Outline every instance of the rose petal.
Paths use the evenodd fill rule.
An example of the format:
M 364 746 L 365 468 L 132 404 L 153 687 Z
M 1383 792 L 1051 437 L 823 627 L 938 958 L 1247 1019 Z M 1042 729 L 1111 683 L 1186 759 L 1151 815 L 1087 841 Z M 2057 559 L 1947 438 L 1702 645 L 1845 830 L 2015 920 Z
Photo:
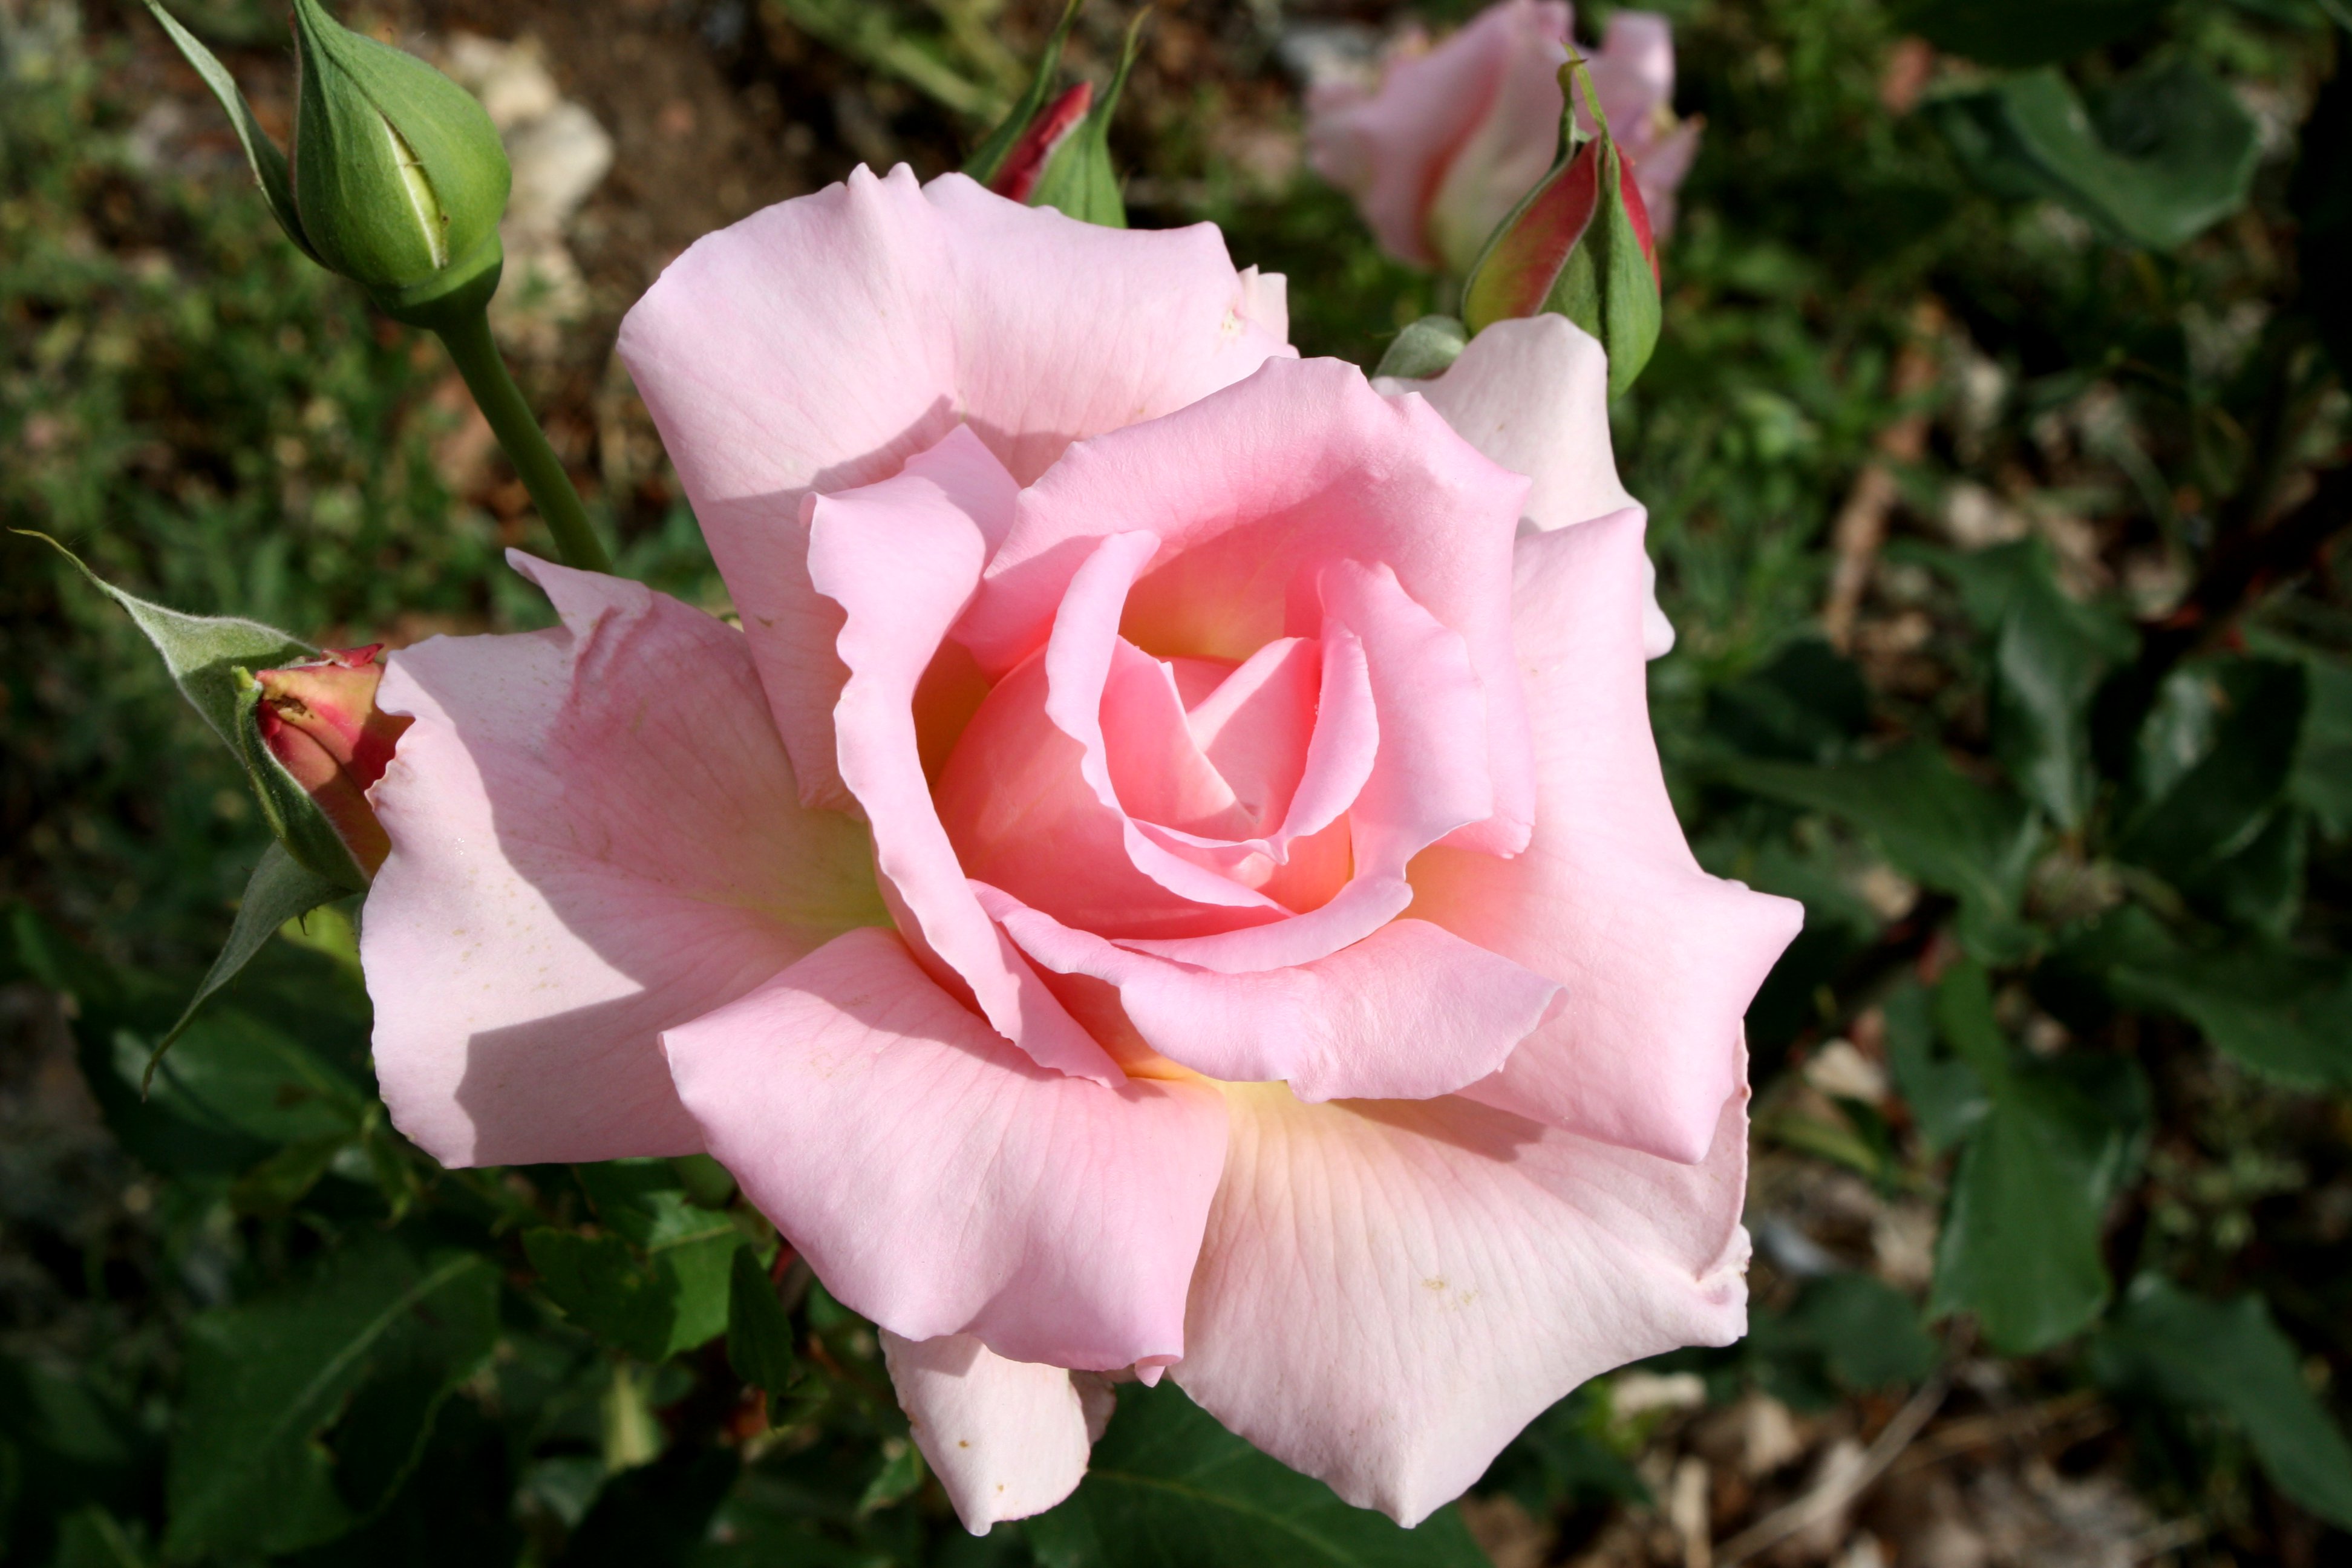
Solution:
M 919 187 L 903 166 L 883 180 L 860 168 L 843 184 L 777 205 L 699 241 L 674 262 L 624 321 L 619 349 L 660 431 L 749 633 L 764 685 L 809 800 L 847 804 L 835 767 L 830 710 L 845 676 L 833 652 L 839 612 L 812 593 L 807 574 L 804 498 L 883 479 L 963 419 L 1021 479 L 1034 478 L 1067 442 L 1182 406 L 1288 350 L 1280 279 L 1235 272 L 1213 225 L 1171 231 L 1112 231 L 993 196 L 958 174 Z
M 664 1035 L 679 1096 L 718 1157 L 841 1300 L 891 1331 L 917 1341 L 969 1333 L 1003 1357 L 1102 1370 L 1183 1354 L 1183 1297 L 1222 1158 L 1224 1125 L 1214 1090 L 1197 1081 L 1122 1081 L 1117 1089 L 1042 1069 L 933 984 L 894 932 L 866 929 L 835 941 L 742 999 Z
M 1056 1505 L 1073 1491 L 1086 1472 L 1091 1444 L 1087 1412 L 1071 1373 L 1060 1367 L 1003 1359 L 970 1336 L 957 1335 L 916 1342 L 885 1331 L 879 1340 L 899 1403 L 908 1417 L 911 1436 L 941 1483 L 966 1530 L 982 1536 L 998 1521 L 1031 1516 Z
M 656 1041 L 659 1031 L 740 995 L 850 926 L 885 921 L 861 828 L 839 814 L 802 808 L 742 636 L 707 616 L 635 584 L 514 556 L 515 566 L 546 591 L 563 618 L 562 628 L 520 636 L 434 638 L 392 655 L 377 700 L 383 710 L 415 717 L 371 797 L 393 847 L 369 894 L 360 948 L 375 1012 L 374 1062 L 395 1125 L 445 1164 L 580 1161 L 696 1152 L 700 1134 L 678 1103 Z
M 1558 154 L 1563 100 L 1557 72 L 1567 58 L 1565 5 L 1558 14 L 1532 5 L 1516 12 L 1519 23 L 1505 66 L 1494 80 L 1492 93 L 1478 121 L 1448 156 L 1423 216 L 1425 235 L 1444 270 L 1458 278 L 1466 275 L 1497 226 L 1551 167 Z M 1557 32 L 1546 24 L 1559 21 Z
M 1607 409 L 1607 368 L 1604 352 L 1595 339 L 1559 315 L 1544 314 L 1496 322 L 1477 334 L 1448 370 L 1431 380 L 1380 379 L 1373 384 L 1385 395 L 1417 393 L 1472 445 L 1496 463 L 1531 480 L 1521 526 L 1547 531 L 1639 505 L 1622 485 L 1614 464 Z M 1644 647 L 1650 658 L 1671 650 L 1675 632 L 1654 602 L 1654 570 L 1644 562 L 1651 594 L 1644 624 Z
M 1335 361 L 1273 362 L 1247 380 L 1170 416 L 1073 446 L 1048 475 L 1021 494 L 1013 530 L 987 568 L 980 595 L 955 632 L 991 670 L 1005 670 L 1045 643 L 1072 583 L 1106 534 L 1156 533 L 1161 548 L 1125 601 L 1122 633 L 1153 655 L 1242 660 L 1276 637 L 1316 631 L 1318 574 L 1337 560 L 1377 562 L 1390 569 L 1413 603 L 1465 641 L 1486 702 L 1494 816 L 1456 840 L 1508 854 L 1523 841 L 1534 788 L 1526 756 L 1526 721 L 1507 625 L 1507 557 L 1527 482 L 1484 459 L 1420 399 L 1381 399 L 1354 368 Z
M 1304 1106 L 1279 1088 L 1230 1086 L 1233 1129 L 1225 1172 L 1191 1297 L 1189 1353 L 1172 1373 L 1188 1394 L 1233 1430 L 1283 1462 L 1329 1483 L 1343 1499 L 1412 1524 L 1467 1488 L 1527 1423 L 1590 1376 L 1681 1345 L 1729 1343 L 1744 1331 L 1746 1238 L 1738 1224 L 1745 1170 L 1745 1091 L 1724 1102 L 1706 1163 L 1686 1166 L 1560 1132 L 1461 1100 Z
M 1296 964 L 1241 973 L 1218 973 L 1068 928 L 994 889 L 981 887 L 982 901 L 1025 953 L 1055 973 L 1088 976 L 1114 986 L 1126 1019 L 1147 1047 L 1211 1078 L 1231 1081 L 1286 1080 L 1305 1100 L 1352 1098 L 1420 1099 L 1451 1092 L 1493 1073 L 1545 1016 L 1558 988 L 1538 975 L 1419 920 L 1390 920 L 1353 944 Z
M 1565 55 L 1557 51 L 1570 35 L 1570 6 L 1551 1 L 1509 0 L 1488 7 L 1440 47 L 1391 64 L 1376 93 L 1314 115 L 1309 129 L 1310 159 L 1318 172 L 1355 196 L 1367 222 L 1384 247 L 1402 258 L 1425 267 L 1437 264 L 1424 223 L 1426 204 L 1454 155 L 1486 116 L 1515 67 L 1531 59 L 1549 70 Z M 1544 144 L 1543 172 L 1557 137 L 1556 128 Z
M 1494 1103 L 1572 1131 L 1678 1161 L 1698 1162 L 1711 1147 L 1718 1108 L 1739 1081 L 1739 1026 L 1747 1004 L 1802 921 L 1801 906 L 1706 875 L 1691 855 L 1665 791 L 1650 728 L 1639 631 L 1643 595 L 1641 514 L 1627 512 L 1522 540 L 1516 612 L 1541 782 L 1537 826 L 1529 848 L 1510 862 L 1437 847 L 1413 864 L 1414 912 L 1564 985 L 1556 1013 L 1516 1051 L 1498 1078 L 1471 1092 Z
M 893 479 L 812 502 L 809 563 L 814 587 L 841 607 L 845 617 L 836 641 L 840 660 L 849 673 L 835 711 L 840 774 L 871 822 L 877 863 L 905 912 L 907 928 L 927 955 L 962 982 L 992 1025 L 1043 1066 L 1118 1083 L 1119 1072 L 1098 1045 L 1077 1026 L 990 923 L 970 891 L 923 773 L 915 718 L 916 689 L 977 584 L 988 530 L 1010 502 L 1013 481 L 969 428 L 959 426 Z

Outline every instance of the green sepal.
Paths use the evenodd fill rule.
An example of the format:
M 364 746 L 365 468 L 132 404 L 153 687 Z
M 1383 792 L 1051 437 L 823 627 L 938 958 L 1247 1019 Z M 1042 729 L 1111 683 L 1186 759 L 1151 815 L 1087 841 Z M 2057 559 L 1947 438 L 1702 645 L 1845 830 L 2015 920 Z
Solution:
M 1092 106 L 1080 125 L 1054 150 L 1027 201 L 1032 206 L 1051 206 L 1078 220 L 1118 229 L 1129 226 L 1118 179 L 1112 166 L 1108 141 L 1108 129 L 1138 54 L 1141 27 L 1150 12 L 1139 10 L 1128 29 L 1118 67 L 1108 89 Z
M 992 183 L 1005 160 L 1036 116 L 1047 104 L 1066 44 L 1086 0 L 1068 0 L 1045 45 L 1030 84 L 1008 115 L 982 141 L 964 163 L 961 172 L 984 186 Z
M 369 288 L 414 293 L 444 274 L 461 285 L 478 276 L 484 246 L 492 244 L 509 194 L 512 174 L 497 131 L 480 104 L 457 84 L 414 56 L 340 26 L 315 0 L 295 0 L 295 27 L 299 71 L 296 150 L 291 161 L 294 190 L 306 234 L 323 264 Z
M 142 1096 L 149 1091 L 157 1066 L 214 994 L 240 973 L 281 926 L 347 894 L 348 889 L 310 869 L 289 854 L 283 845 L 274 841 L 266 847 L 246 888 L 226 942 L 177 1020 L 158 1041 L 149 1058 L 140 1086 Z
M 180 691 L 238 759 L 272 834 L 296 861 L 344 892 L 362 891 L 369 880 L 323 813 L 261 740 L 257 716 L 260 690 L 251 672 L 317 657 L 318 649 L 285 632 L 243 617 L 194 616 L 140 599 L 107 583 L 60 542 L 34 531 L 15 531 L 49 544 L 127 612 L 161 655 Z
M 296 204 L 289 159 L 263 131 L 230 74 L 213 53 L 163 8 L 159 0 L 144 0 L 145 5 L 189 65 L 194 68 L 228 116 L 270 211 L 288 237 L 314 262 L 321 259 L 306 236 Z
M 1467 345 L 1468 332 L 1463 321 L 1447 315 L 1431 315 L 1417 319 L 1401 331 L 1382 356 L 1374 374 L 1379 376 L 1423 381 L 1444 374 Z

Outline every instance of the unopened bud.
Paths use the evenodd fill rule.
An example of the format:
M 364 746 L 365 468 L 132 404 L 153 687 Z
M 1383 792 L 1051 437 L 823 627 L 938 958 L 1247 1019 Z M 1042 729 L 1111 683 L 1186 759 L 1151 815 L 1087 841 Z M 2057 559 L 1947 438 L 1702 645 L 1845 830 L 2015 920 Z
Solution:
M 1022 100 L 967 162 L 964 172 L 998 194 L 1031 205 L 1052 206 L 1079 220 L 1123 229 L 1127 223 L 1123 199 L 1109 155 L 1107 132 L 1135 60 L 1144 11 L 1130 25 L 1116 76 L 1098 101 L 1090 83 L 1079 82 L 1055 97 L 1050 91 L 1066 39 L 1085 0 L 1069 0 Z
M 478 310 L 495 289 L 503 257 L 497 229 L 509 196 L 512 173 L 496 129 L 479 103 L 465 89 L 415 57 L 344 28 L 327 15 L 318 0 L 293 0 L 299 76 L 296 134 L 291 154 L 293 200 L 304 240 L 323 265 L 361 283 L 396 319 L 433 327 L 452 311 Z
M 989 189 L 1010 199 L 1028 203 L 1051 159 L 1080 127 L 1092 103 L 1092 83 L 1081 81 L 1065 91 L 1019 132 L 995 175 L 987 182 Z
M 413 721 L 379 710 L 373 698 L 384 669 L 377 658 L 381 644 L 346 650 L 328 650 L 316 658 L 255 674 L 261 696 L 256 712 L 262 740 L 276 759 L 317 804 L 363 870 L 372 875 L 388 854 L 389 841 L 364 792 L 384 773 L 399 736 Z
M 1654 237 L 1645 207 L 1629 163 L 1612 136 L 1578 58 L 1561 69 L 1561 86 L 1570 108 L 1563 112 L 1559 158 L 1492 235 L 1465 285 L 1464 319 L 1474 333 L 1495 321 L 1550 311 L 1562 314 L 1599 340 L 1608 357 L 1612 397 L 1629 388 L 1654 350 L 1661 320 L 1660 276 Z M 1589 137 L 1577 127 L 1572 102 L 1580 81 L 1598 130 Z

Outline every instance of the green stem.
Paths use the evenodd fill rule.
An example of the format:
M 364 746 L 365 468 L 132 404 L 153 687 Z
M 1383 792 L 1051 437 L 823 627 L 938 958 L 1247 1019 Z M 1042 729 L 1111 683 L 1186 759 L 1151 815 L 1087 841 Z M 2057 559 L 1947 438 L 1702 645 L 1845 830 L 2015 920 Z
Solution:
M 611 559 L 591 528 L 582 501 L 505 364 L 492 337 L 484 310 L 462 313 L 451 325 L 436 329 L 553 536 L 562 563 L 573 568 L 610 574 Z

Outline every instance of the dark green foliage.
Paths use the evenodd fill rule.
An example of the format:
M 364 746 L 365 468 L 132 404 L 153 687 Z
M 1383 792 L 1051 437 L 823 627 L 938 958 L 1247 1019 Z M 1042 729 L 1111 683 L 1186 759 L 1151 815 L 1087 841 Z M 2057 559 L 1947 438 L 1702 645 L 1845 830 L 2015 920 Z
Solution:
M 2144 1385 L 2176 1404 L 2218 1411 L 2241 1427 L 2273 1483 L 2303 1507 L 2341 1529 L 2352 1530 L 2352 1443 L 2311 1392 L 2299 1366 L 2296 1347 L 2278 1328 L 2262 1299 L 2249 1295 L 2221 1302 L 2202 1300 L 2152 1275 L 2136 1281 L 2122 1310 L 2096 1344 L 2095 1365 L 2103 1381 L 2116 1386 Z
M 172 1441 L 167 1548 L 174 1555 L 294 1551 L 336 1539 L 372 1517 L 390 1500 L 422 1454 L 444 1399 L 489 1355 L 496 1334 L 498 1277 L 488 1260 L 468 1251 L 417 1253 L 397 1240 L 371 1237 L 334 1252 L 282 1290 L 199 1318 L 190 1325 L 185 1415 Z
M 1723 1403 L 1752 1386 L 1809 1409 L 1882 1408 L 1949 1357 L 1990 1358 L 2021 1395 L 2093 1388 L 2164 1441 L 2099 1448 L 2246 1563 L 2348 1513 L 2342 1399 L 2352 1361 L 2340 1219 L 2352 1055 L 2352 628 L 2340 554 L 2263 556 L 2235 595 L 2180 598 L 2234 551 L 2272 540 L 2344 442 L 2347 114 L 2340 37 L 2296 2 L 1708 0 L 1675 13 L 1683 110 L 1708 121 L 1665 262 L 1664 335 L 1614 433 L 1681 640 L 1650 681 L 1667 782 L 1707 868 L 1805 901 L 1808 925 L 1751 1011 L 1760 1171 L 1839 1161 L 1847 1185 L 1942 1216 L 1926 1300 L 1837 1256 L 1759 1250 L 1748 1342 L 1665 1360 Z M 709 1161 L 444 1172 L 398 1138 L 373 1090 L 350 914 L 331 905 L 223 986 L 141 1099 L 139 1073 L 227 933 L 267 938 L 278 910 L 241 889 L 271 837 L 237 766 L 122 611 L 30 542 L 0 537 L 0 983 L 66 1000 L 73 1056 L 108 1130 L 103 1185 L 146 1206 L 43 1254 L 80 1316 L 19 1328 L 0 1367 L 0 1543 L 11 1563 L 693 1564 L 697 1568 L 1478 1563 L 1452 1510 L 1407 1533 L 1255 1453 L 1168 1386 L 1129 1389 L 1077 1496 L 1040 1519 L 967 1537 L 910 1443 L 870 1328 L 828 1296 Z M 54 534 L 142 600 L 356 643 L 389 627 L 518 630 L 546 616 L 497 561 L 509 527 L 452 494 L 433 448 L 457 426 L 438 360 L 289 247 L 223 133 L 218 166 L 146 163 L 103 30 L 29 68 L 0 15 L 0 519 Z M 1294 91 L 1238 20 L 1181 84 L 1148 48 L 1110 143 L 1140 225 L 1219 220 L 1235 261 L 1285 273 L 1300 351 L 1442 369 L 1453 340 L 1411 325 L 1459 302 L 1364 242 L 1346 200 L 1304 175 L 1277 191 L 1231 150 Z M 1657 1504 L 1632 1464 L 1678 1416 L 1619 1416 L 1601 1381 L 1538 1418 L 1479 1484 L 1561 1529 L 1559 1556 L 1622 1503 Z M 959 58 L 940 7 L 790 1 L 805 31 L 975 114 L 1022 86 Z M 1896 492 L 1851 647 L 1817 636 L 1836 519 L 1872 462 Z M 718 604 L 694 520 L 679 506 L 624 552 L 631 575 Z M 1961 57 L 1913 113 L 1887 109 L 1894 41 L 1911 31 Z M 1836 1037 L 1888 1069 L 1879 1100 L 1799 1084 Z M 265 5 L 182 6 L 215 45 L 288 41 Z M 0 1241 L 14 1269 L 35 1226 L 0 1181 Z M 1972 535 L 1954 522 L 1960 486 L 1990 500 L 2002 528 Z M 580 417 L 583 395 L 552 375 L 531 396 Z M 2273 120 L 2259 153 L 2241 100 Z M 1085 37 L 1106 79 L 1117 37 Z
M 1237 1563 L 1278 1563 L 1307 1568 L 1475 1568 L 1485 1560 L 1450 1508 L 1409 1531 L 1340 1501 L 1325 1484 L 1298 1476 L 1227 1432 L 1170 1384 L 1153 1389 L 1126 1388 L 1108 1432 L 1096 1447 L 1087 1477 L 1070 1503 L 1030 1523 L 1026 1533 L 1044 1568 L 1215 1568 Z

